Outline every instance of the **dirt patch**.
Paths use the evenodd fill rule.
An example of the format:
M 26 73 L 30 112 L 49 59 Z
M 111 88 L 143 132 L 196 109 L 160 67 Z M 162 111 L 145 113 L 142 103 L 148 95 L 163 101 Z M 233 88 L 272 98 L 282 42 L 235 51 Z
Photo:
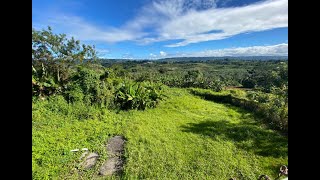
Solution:
M 125 140 L 123 136 L 115 136 L 111 138 L 110 138 L 107 144 L 107 147 L 106 147 L 108 155 L 108 160 L 100 167 L 99 174 L 102 175 L 109 175 L 116 174 L 120 173 L 123 169 L 124 162 L 123 159 L 124 148 Z

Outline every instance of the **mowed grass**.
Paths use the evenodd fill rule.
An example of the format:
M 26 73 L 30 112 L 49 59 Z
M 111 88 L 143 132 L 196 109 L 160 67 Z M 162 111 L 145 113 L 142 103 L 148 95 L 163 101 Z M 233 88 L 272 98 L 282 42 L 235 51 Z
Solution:
M 121 111 L 117 113 L 109 111 L 99 111 L 95 109 L 88 112 L 93 116 L 80 118 L 79 113 L 70 106 L 63 112 L 51 110 L 55 108 L 44 107 L 45 102 L 36 105 L 40 110 L 33 110 L 33 172 L 34 178 L 51 178 L 76 179 L 80 176 L 84 179 L 92 179 L 99 166 L 107 157 L 104 147 L 106 139 L 117 134 L 123 134 L 127 140 L 125 150 L 125 164 L 124 171 L 121 177 L 111 177 L 121 179 L 228 179 L 232 177 L 239 179 L 256 179 L 262 174 L 267 174 L 273 178 L 277 177 L 279 166 L 288 164 L 288 143 L 286 138 L 271 130 L 266 129 L 251 113 L 231 106 L 208 101 L 192 95 L 187 90 L 174 88 L 167 91 L 168 99 L 160 103 L 157 108 L 144 111 Z M 93 170 L 85 171 L 80 174 L 76 173 L 74 169 L 81 153 L 71 153 L 70 149 L 86 147 L 101 154 L 98 164 Z M 82 113 L 83 117 L 89 113 Z

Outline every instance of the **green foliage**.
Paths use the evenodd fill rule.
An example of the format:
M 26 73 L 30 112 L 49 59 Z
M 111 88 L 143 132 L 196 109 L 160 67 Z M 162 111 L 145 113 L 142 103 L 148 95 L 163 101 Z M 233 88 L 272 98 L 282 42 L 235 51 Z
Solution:
M 32 65 L 32 96 L 41 97 L 45 96 L 46 95 L 51 95 L 59 93 L 62 91 L 62 88 L 57 84 L 52 76 L 48 75 L 48 72 L 42 62 L 41 64 L 41 69 L 40 69 L 37 71 Z
M 89 105 L 93 104 L 97 104 L 103 107 L 108 107 L 106 106 L 112 105 L 111 104 L 113 100 L 113 86 L 105 80 L 105 78 L 109 72 L 105 71 L 102 75 L 93 70 L 81 66 L 79 67 L 78 68 L 77 72 L 72 78 L 72 83 L 70 83 L 68 90 L 65 94 L 66 94 L 67 100 L 70 102 L 84 102 L 84 103 Z
M 69 84 L 69 79 L 72 75 L 74 71 L 74 67 L 85 60 L 91 61 L 96 59 L 96 53 L 93 47 L 88 45 L 80 44 L 80 40 L 75 40 L 74 38 L 68 39 L 65 34 L 53 34 L 52 30 L 49 26 L 48 29 L 39 31 L 32 29 L 32 96 L 46 96 L 61 93 L 68 82 Z
M 241 107 L 252 112 L 261 117 L 264 118 L 265 122 L 271 127 L 282 132 L 287 133 L 288 131 L 288 110 L 287 97 L 275 94 L 276 93 L 270 94 L 266 93 L 257 91 L 250 91 L 246 92 L 246 95 L 237 93 L 231 93 L 227 91 L 219 93 L 208 91 L 210 90 L 192 89 L 191 88 L 191 92 L 196 95 L 203 97 L 208 100 L 219 102 L 228 103 L 236 106 Z M 280 89 L 277 89 L 279 94 Z
M 277 88 L 273 87 L 271 90 L 271 93 L 265 93 L 257 91 L 249 91 L 247 94 L 248 99 L 252 100 L 253 101 L 258 102 L 261 107 L 260 114 L 263 114 L 263 116 L 268 117 L 270 125 L 277 127 L 276 128 L 286 132 L 288 131 L 288 91 L 287 86 L 284 85 L 282 88 Z
M 70 86 L 68 91 L 65 92 L 67 98 L 66 99 L 70 102 L 82 102 L 84 100 L 84 96 L 85 96 L 81 88 L 78 84 L 75 84 Z
M 148 73 L 142 73 L 136 78 L 131 78 L 136 80 L 135 81 L 139 82 L 148 81 L 152 81 L 156 80 L 155 75 L 155 74 L 150 72 Z
M 79 67 L 76 73 L 72 79 L 72 84 L 70 83 L 68 90 L 66 93 L 66 97 L 69 102 L 83 102 L 88 105 L 97 104 L 103 107 L 107 107 L 111 109 L 118 108 L 126 110 L 131 109 L 136 109 L 143 110 L 147 108 L 151 108 L 156 107 L 159 101 L 163 99 L 163 87 L 158 83 L 144 82 L 135 82 L 127 80 L 120 78 L 116 78 L 113 71 L 107 71 L 101 74 L 94 71 L 85 67 Z
M 246 91 L 238 89 L 229 89 L 231 90 L 226 90 L 226 92 L 229 91 L 230 93 L 231 94 L 236 97 L 241 97 L 239 98 L 243 97 L 242 98 L 247 96 L 248 94 Z
M 217 78 L 211 78 L 203 77 L 203 74 L 198 70 L 191 70 L 193 71 L 189 71 L 183 76 L 185 77 L 177 76 L 165 76 L 161 77 L 158 81 L 168 86 L 173 87 L 178 87 L 187 88 L 191 87 L 196 88 L 210 89 L 214 91 L 220 91 L 225 87 L 225 83 L 219 79 Z
M 140 82 L 124 81 L 123 83 L 119 84 L 115 93 L 115 101 L 116 105 L 120 107 L 122 109 L 128 110 L 129 109 L 134 109 L 143 110 L 147 108 L 154 108 L 158 104 L 160 100 L 162 100 L 164 96 L 163 93 L 163 86 L 159 84 L 147 82 Z
M 185 81 L 188 82 L 194 82 L 202 78 L 203 77 L 203 73 L 202 75 L 201 71 L 197 70 L 191 70 L 193 71 L 188 71 L 186 75 L 185 76 Z
M 265 92 L 271 92 L 273 87 L 280 88 L 281 88 L 288 85 L 288 70 L 287 63 L 284 62 L 280 62 L 277 66 L 271 69 L 253 70 L 248 70 L 248 74 L 247 75 L 242 81 L 242 83 L 243 87 L 248 88 L 258 88 L 264 91 Z
M 32 60 L 35 61 L 41 60 L 48 61 L 52 61 L 75 62 L 81 62 L 85 59 L 96 58 L 96 53 L 93 46 L 81 44 L 79 40 L 75 40 L 74 38 L 68 39 L 65 34 L 54 35 L 50 26 L 47 30 L 43 29 L 44 30 L 38 31 L 32 28 Z
M 278 82 L 286 81 L 286 68 L 282 68 L 287 65 L 287 61 L 261 61 L 231 60 L 221 60 L 201 61 L 173 62 L 149 61 L 123 61 L 109 60 L 108 63 L 103 64 L 106 66 L 117 71 L 121 74 L 117 77 L 126 77 L 132 80 L 139 81 L 147 80 L 148 81 L 160 82 L 171 87 L 196 87 L 218 91 L 229 86 L 241 86 L 241 84 L 246 87 L 252 88 L 257 87 L 269 89 L 273 86 L 280 87 Z

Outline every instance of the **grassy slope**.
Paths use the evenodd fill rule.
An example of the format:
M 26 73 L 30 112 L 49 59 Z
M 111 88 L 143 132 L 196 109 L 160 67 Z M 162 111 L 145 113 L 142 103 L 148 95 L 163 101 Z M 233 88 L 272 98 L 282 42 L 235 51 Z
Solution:
M 79 158 L 82 152 L 73 153 L 69 150 L 76 149 L 87 148 L 91 151 L 96 152 L 100 155 L 100 159 L 106 159 L 107 156 L 105 146 L 105 140 L 114 134 L 120 134 L 125 122 L 118 118 L 111 112 L 98 110 L 97 108 L 89 107 L 82 105 L 69 105 L 61 98 L 55 99 L 51 101 L 41 101 L 33 104 L 32 113 L 32 163 L 33 179 L 74 179 L 78 176 L 74 168 L 79 164 Z M 82 176 L 86 179 L 90 179 L 98 167 L 86 172 Z M 104 162 L 100 161 L 97 163 L 101 164 Z
M 101 161 L 106 158 L 106 153 L 103 147 L 106 138 L 114 134 L 124 134 L 127 139 L 126 154 L 126 164 L 124 174 L 125 179 L 147 178 L 152 179 L 158 178 L 163 179 L 227 179 L 231 177 L 239 177 L 236 179 L 255 179 L 262 174 L 268 174 L 274 178 L 280 165 L 288 163 L 287 154 L 287 139 L 278 135 L 274 132 L 264 128 L 254 119 L 250 113 L 234 107 L 203 100 L 189 94 L 186 90 L 178 89 L 170 89 L 168 99 L 156 108 L 144 111 L 131 111 L 118 113 L 108 112 L 104 115 L 92 117 L 93 120 L 75 120 L 79 117 L 67 119 L 72 114 L 67 109 L 64 116 L 57 113 L 41 112 L 37 110 L 33 111 L 33 173 L 42 176 L 51 173 L 55 178 L 59 174 L 65 177 L 74 177 L 78 175 L 70 173 L 80 154 L 69 153 L 69 149 L 87 147 L 102 154 Z M 92 177 L 94 169 L 83 174 L 84 177 Z M 91 112 L 96 115 L 99 112 Z M 41 160 L 42 164 L 37 162 Z

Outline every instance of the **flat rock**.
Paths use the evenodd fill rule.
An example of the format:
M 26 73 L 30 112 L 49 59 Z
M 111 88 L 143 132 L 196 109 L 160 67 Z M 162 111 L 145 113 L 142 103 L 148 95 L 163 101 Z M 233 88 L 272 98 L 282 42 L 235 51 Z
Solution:
M 109 157 L 117 156 L 121 156 L 123 152 L 124 146 L 125 141 L 123 136 L 115 136 L 111 138 L 110 138 L 108 143 L 107 146 L 107 150 Z
M 124 162 L 122 158 L 124 158 L 122 156 L 124 151 L 124 147 L 125 141 L 123 136 L 115 136 L 111 138 L 110 138 L 107 144 L 106 148 L 108 155 L 108 160 L 104 162 L 104 164 L 100 167 L 99 174 L 99 175 L 108 176 L 118 173 L 122 171 Z
M 84 162 L 83 161 L 82 166 L 86 169 L 88 169 L 92 167 L 96 164 L 97 160 L 99 157 L 100 156 L 96 153 L 90 153 L 86 158 Z
M 100 168 L 99 173 L 101 175 L 112 175 L 112 174 L 120 172 L 122 170 L 123 162 L 119 157 L 111 157 L 113 158 L 109 158 Z

